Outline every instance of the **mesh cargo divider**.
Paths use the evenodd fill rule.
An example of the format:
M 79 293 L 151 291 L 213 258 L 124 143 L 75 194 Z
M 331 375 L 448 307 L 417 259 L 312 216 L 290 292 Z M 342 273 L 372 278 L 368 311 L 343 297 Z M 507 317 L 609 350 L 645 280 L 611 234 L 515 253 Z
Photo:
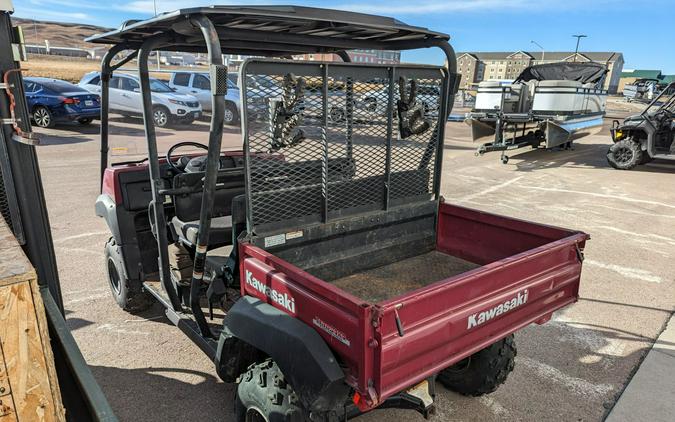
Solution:
M 435 175 L 442 99 L 445 91 L 445 74 L 442 68 L 427 66 L 358 65 L 348 63 L 300 62 L 259 59 L 252 59 L 242 64 L 242 99 L 245 106 L 242 128 L 246 153 L 247 196 L 249 232 L 258 234 L 291 229 L 309 224 L 329 222 L 337 218 L 375 210 L 384 210 L 407 203 L 435 199 Z M 406 82 L 404 92 L 409 97 L 412 85 L 416 84 L 417 123 L 428 122 L 428 129 L 401 138 L 397 102 L 401 99 L 399 84 L 402 78 Z

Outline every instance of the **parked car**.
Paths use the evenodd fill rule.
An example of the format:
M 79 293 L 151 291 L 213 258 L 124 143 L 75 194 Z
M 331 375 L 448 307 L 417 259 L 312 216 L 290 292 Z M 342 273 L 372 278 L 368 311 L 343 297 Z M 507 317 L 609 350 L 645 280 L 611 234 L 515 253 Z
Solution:
M 100 101 L 98 96 L 76 85 L 58 79 L 26 77 L 23 81 L 24 89 L 28 107 L 35 125 L 45 128 L 51 127 L 60 122 L 71 122 L 76 121 L 84 125 L 89 124 L 100 115 Z
M 177 93 L 163 81 L 151 77 L 150 82 L 152 94 L 153 112 L 153 119 L 156 126 L 165 127 L 175 123 L 188 124 L 201 116 L 202 108 L 198 100 L 194 96 Z M 126 116 L 142 116 L 142 102 L 139 79 L 134 75 L 116 73 L 110 80 L 110 110 Z M 100 72 L 92 72 L 85 75 L 80 82 L 79 85 L 90 92 L 100 93 Z
M 210 75 L 205 72 L 198 72 L 181 71 L 172 73 L 171 77 L 169 81 L 169 86 L 178 92 L 195 96 L 201 104 L 203 110 L 210 111 L 212 106 L 211 101 L 212 96 L 210 88 Z M 237 124 L 241 115 L 240 104 L 240 94 L 238 86 L 228 76 L 228 90 L 225 97 L 226 103 L 225 102 L 224 124 L 229 125 Z

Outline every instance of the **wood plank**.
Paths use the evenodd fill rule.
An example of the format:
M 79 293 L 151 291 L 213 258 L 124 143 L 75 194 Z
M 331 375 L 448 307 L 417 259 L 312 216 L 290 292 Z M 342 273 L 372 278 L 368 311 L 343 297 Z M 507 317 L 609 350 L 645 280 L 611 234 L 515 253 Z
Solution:
M 20 422 L 33 421 L 58 422 L 65 421 L 65 411 L 63 407 L 49 337 L 46 317 L 35 272 L 10 230 L 0 217 L 0 348 L 2 359 L 0 369 L 0 422 L 16 421 Z

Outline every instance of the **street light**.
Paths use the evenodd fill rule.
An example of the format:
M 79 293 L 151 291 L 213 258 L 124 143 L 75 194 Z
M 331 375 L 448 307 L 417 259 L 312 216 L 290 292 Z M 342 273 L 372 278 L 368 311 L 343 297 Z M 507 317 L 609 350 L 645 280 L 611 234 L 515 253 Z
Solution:
M 544 61 L 545 53 L 544 49 L 540 44 L 535 41 L 532 40 L 531 43 L 539 47 L 542 51 L 542 56 L 541 60 L 542 62 Z
M 573 61 L 576 62 L 576 60 L 578 52 L 580 40 L 581 38 L 585 38 L 588 36 L 586 35 L 581 34 L 577 35 L 571 35 L 576 38 L 577 38 L 576 47 Z

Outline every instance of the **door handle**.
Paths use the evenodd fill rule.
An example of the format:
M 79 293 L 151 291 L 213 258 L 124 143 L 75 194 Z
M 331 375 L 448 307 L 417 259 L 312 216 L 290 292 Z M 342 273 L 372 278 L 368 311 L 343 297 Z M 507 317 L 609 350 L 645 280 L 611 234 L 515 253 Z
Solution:
M 191 90 L 191 93 L 198 93 L 198 91 L 196 90 Z

